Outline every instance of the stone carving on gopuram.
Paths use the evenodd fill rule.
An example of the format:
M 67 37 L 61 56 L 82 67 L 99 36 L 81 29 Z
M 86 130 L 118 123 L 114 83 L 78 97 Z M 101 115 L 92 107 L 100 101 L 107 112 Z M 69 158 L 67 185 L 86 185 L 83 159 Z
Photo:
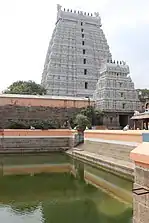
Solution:
M 111 60 L 111 55 L 107 41 L 101 27 L 101 20 L 98 12 L 93 13 L 95 14 L 85 12 L 62 8 L 63 7 L 57 4 L 57 19 L 53 33 L 51 39 L 47 53 L 41 83 L 47 90 L 47 95 L 62 96 L 85 97 L 93 97 L 93 93 L 95 90 L 98 79 L 100 75 L 100 69 L 103 61 L 107 60 Z

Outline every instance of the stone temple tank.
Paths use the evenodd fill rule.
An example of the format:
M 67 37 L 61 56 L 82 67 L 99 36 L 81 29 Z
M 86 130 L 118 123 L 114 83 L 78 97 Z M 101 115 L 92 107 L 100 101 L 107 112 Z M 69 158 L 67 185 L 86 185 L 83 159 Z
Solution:
M 101 19 L 98 12 L 91 14 L 85 12 L 79 11 L 66 10 L 59 5 L 57 5 L 57 19 L 56 23 L 48 49 L 45 62 L 41 83 L 47 90 L 47 95 L 62 96 L 85 97 L 92 97 L 95 90 L 98 79 L 100 75 L 100 71 L 102 64 L 105 60 L 111 60 L 111 55 L 107 41 L 105 36 L 101 27 Z

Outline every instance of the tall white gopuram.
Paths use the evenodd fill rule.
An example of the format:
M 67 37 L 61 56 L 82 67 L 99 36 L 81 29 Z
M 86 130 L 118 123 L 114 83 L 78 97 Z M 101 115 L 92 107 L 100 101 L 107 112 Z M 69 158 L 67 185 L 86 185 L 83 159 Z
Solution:
M 55 27 L 49 46 L 42 76 L 42 84 L 47 90 L 47 95 L 63 96 L 86 97 L 93 97 L 93 93 L 95 90 L 98 79 L 100 74 L 101 64 L 106 60 L 111 59 L 111 55 L 107 41 L 101 27 L 101 21 L 99 13 L 89 14 L 85 12 L 79 11 L 75 11 L 63 9 L 60 5 L 57 5 L 57 19 Z

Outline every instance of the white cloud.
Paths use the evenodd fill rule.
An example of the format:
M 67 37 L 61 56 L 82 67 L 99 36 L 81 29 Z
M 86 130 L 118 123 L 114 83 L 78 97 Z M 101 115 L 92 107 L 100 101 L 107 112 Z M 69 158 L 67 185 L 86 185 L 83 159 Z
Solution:
M 27 80 L 31 79 L 40 83 L 45 57 L 52 32 L 56 19 L 56 4 L 54 1 L 44 0 L 0 0 L 0 73 L 1 77 L 0 86 L 0 90 L 5 88 L 14 81 L 22 79 Z M 87 1 L 83 0 L 81 1 L 77 0 L 73 1 L 67 0 L 59 0 L 59 4 L 67 8 L 80 9 L 89 12 L 99 11 L 102 19 L 103 29 L 105 33 L 113 55 L 113 58 L 117 60 L 125 60 L 129 63 L 132 73 L 133 80 L 135 81 L 137 87 L 148 87 L 147 82 L 149 79 L 147 72 L 149 69 L 148 60 L 149 62 L 149 45 L 148 41 L 149 33 L 149 17 L 148 13 L 149 5 L 149 0 L 127 0 L 123 1 L 115 0 L 104 0 L 96 1 L 98 0 Z

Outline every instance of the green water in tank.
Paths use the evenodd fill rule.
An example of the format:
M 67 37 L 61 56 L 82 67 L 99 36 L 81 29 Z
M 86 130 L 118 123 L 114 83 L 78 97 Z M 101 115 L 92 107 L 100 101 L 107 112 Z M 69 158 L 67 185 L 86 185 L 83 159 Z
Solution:
M 120 223 L 128 223 L 132 222 L 132 210 L 131 203 L 125 202 L 112 194 L 99 186 L 98 187 L 90 182 L 86 181 L 85 174 L 86 173 L 97 178 L 105 180 L 111 184 L 124 190 L 130 192 L 132 187 L 132 183 L 99 169 L 96 169 L 79 161 L 71 159 L 71 158 L 64 154 L 46 154 L 42 155 L 25 155 L 1 156 L 0 159 L 1 172 L 0 181 L 0 222 L 11 223 Z M 73 175 L 71 169 L 66 172 L 56 172 L 29 174 L 30 173 L 8 175 L 4 174 L 6 167 L 13 168 L 14 166 L 20 168 L 22 165 L 24 168 L 35 165 L 40 166 L 44 165 L 71 164 L 75 173 Z

